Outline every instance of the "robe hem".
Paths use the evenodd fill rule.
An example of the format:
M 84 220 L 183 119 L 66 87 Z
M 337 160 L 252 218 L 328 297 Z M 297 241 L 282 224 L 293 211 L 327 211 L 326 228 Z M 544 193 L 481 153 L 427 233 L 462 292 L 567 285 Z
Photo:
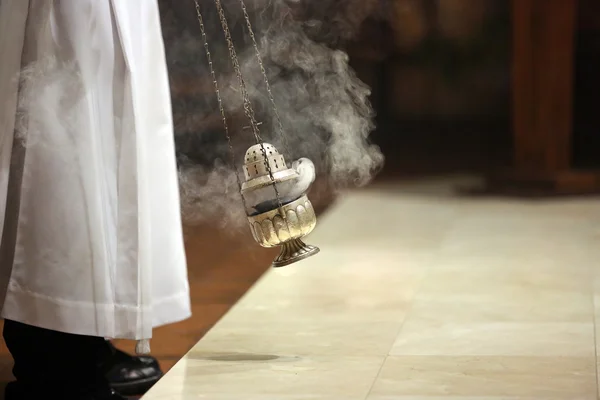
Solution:
M 74 302 L 51 298 L 28 291 L 11 282 L 8 289 L 1 315 L 3 318 L 46 329 L 73 334 L 118 339 L 128 339 L 132 340 L 151 339 L 153 328 L 182 321 L 191 317 L 191 307 L 189 290 L 154 301 L 152 307 L 143 310 L 139 307 L 131 305 L 113 304 L 91 304 L 87 302 Z M 131 327 L 136 325 L 140 311 L 152 317 L 152 328 L 137 332 L 132 332 Z M 27 307 L 22 306 L 27 303 Z

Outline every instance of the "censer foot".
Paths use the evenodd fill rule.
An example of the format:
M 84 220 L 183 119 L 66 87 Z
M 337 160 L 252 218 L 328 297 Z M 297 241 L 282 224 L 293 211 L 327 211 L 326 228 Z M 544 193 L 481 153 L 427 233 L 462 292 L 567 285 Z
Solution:
M 319 253 L 320 249 L 315 246 L 306 244 L 300 239 L 294 239 L 282 244 L 280 253 L 277 258 L 273 261 L 272 266 L 276 268 L 283 267 L 302 260 Z

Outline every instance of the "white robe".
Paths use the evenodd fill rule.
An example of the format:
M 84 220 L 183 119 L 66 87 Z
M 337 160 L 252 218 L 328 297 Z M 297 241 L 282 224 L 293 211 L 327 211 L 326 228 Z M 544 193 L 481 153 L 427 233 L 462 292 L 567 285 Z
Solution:
M 0 228 L 2 232 L 2 246 L 0 250 L 0 304 L 2 318 L 63 332 L 113 338 L 150 339 L 153 327 L 189 318 L 191 311 L 182 230 L 169 89 L 157 0 L 0 0 Z

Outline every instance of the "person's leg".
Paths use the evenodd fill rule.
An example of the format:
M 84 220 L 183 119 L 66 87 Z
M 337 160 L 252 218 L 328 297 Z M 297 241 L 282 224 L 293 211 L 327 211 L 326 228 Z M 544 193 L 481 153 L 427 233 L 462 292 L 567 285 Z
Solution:
M 6 344 L 14 360 L 13 373 L 17 381 L 8 385 L 6 392 L 6 400 L 16 400 L 38 398 L 50 398 L 80 400 L 110 399 L 119 397 L 114 397 L 105 373 L 105 365 L 111 354 L 111 348 L 103 338 L 69 334 L 35 327 L 10 320 L 5 320 L 3 333 Z

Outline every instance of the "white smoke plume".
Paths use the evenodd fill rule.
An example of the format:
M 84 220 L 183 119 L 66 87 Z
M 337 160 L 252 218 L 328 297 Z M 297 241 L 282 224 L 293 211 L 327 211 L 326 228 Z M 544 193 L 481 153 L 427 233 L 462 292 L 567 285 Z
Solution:
M 247 6 L 277 106 L 285 131 L 283 137 L 278 134 L 275 117 L 243 16 L 239 0 L 222 0 L 244 76 L 258 120 L 262 123 L 260 128 L 262 138 L 276 146 L 286 159 L 289 167 L 296 158 L 307 157 L 314 162 L 319 177 L 327 179 L 330 186 L 339 189 L 367 184 L 382 166 L 383 158 L 379 148 L 370 143 L 369 136 L 374 128 L 374 112 L 369 102 L 370 89 L 356 77 L 349 64 L 349 57 L 343 50 L 344 43 L 356 34 L 365 15 L 375 2 L 370 0 L 247 0 Z M 198 222 L 216 217 L 227 223 L 239 222 L 242 207 L 234 173 L 241 173 L 244 151 L 254 143 L 248 121 L 244 115 L 241 95 L 213 0 L 200 0 L 211 52 L 228 117 L 237 165 L 232 168 L 197 20 L 193 0 L 160 0 L 166 49 L 172 85 L 174 117 L 180 169 L 184 215 L 187 221 Z
M 343 43 L 355 35 L 361 20 L 356 14 L 365 14 L 359 4 L 372 4 L 372 0 L 293 0 L 246 0 L 251 20 L 285 132 L 283 138 L 278 132 L 274 114 L 242 13 L 239 0 L 222 0 L 233 36 L 247 86 L 260 126 L 262 139 L 275 145 L 284 156 L 290 168 L 294 160 L 305 157 L 313 161 L 318 178 L 337 190 L 367 184 L 382 165 L 383 157 L 378 148 L 368 141 L 374 126 L 374 113 L 368 99 L 371 90 L 355 76 L 348 63 L 348 56 L 343 50 Z M 243 112 L 242 100 L 213 0 L 200 0 L 211 52 L 229 122 L 236 163 L 232 166 L 195 11 L 193 0 L 159 0 L 173 99 L 173 108 L 179 167 L 183 218 L 188 225 L 217 220 L 230 228 L 244 226 L 245 218 L 236 175 L 243 180 L 242 166 L 245 150 L 255 143 Z M 82 117 L 85 113 L 84 94 L 76 67 L 50 59 L 42 59 L 22 70 L 18 130 L 19 138 L 31 145 L 43 146 L 57 155 L 56 161 L 70 166 L 85 162 L 87 145 L 78 141 Z M 111 130 L 119 131 L 122 117 L 115 114 Z M 47 104 L 59 104 L 72 111 L 59 113 Z M 70 155 L 64 148 L 84 149 Z

